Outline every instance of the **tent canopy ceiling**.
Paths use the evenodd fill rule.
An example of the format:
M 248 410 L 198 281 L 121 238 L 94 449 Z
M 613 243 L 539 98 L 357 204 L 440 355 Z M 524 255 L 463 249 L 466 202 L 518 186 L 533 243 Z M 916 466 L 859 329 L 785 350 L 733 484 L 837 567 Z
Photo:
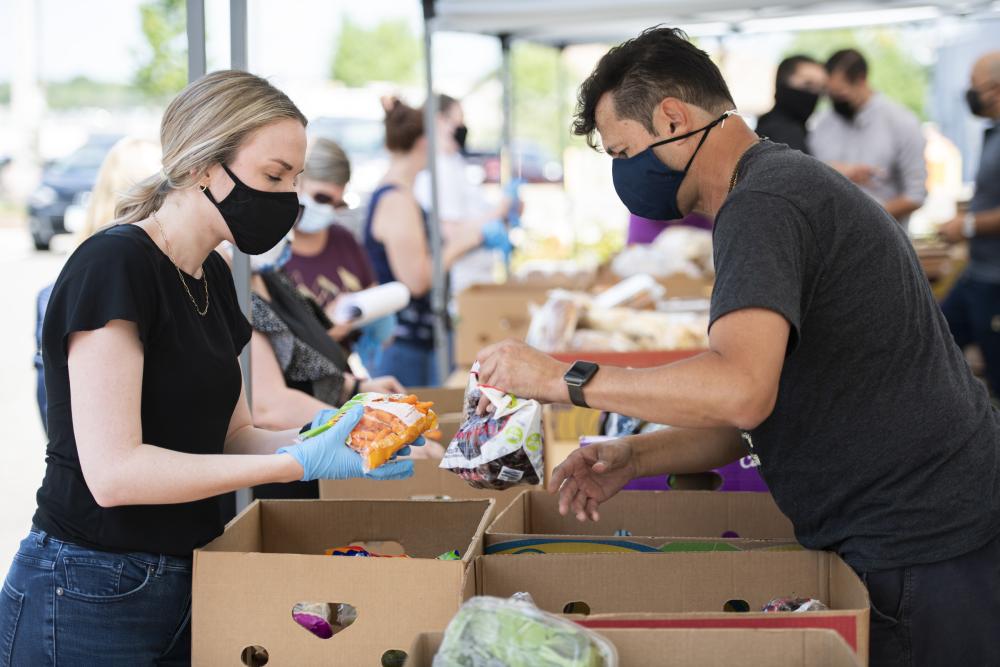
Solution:
M 1000 11 L 1000 3 L 993 0 L 783 0 L 779 3 L 754 3 L 737 0 L 436 0 L 435 30 L 478 33 L 494 35 L 509 34 L 515 38 L 551 44 L 604 43 L 620 41 L 637 34 L 644 28 L 661 23 L 681 26 L 694 36 L 722 35 L 733 31 L 760 32 L 930 20 L 947 15 L 989 14 Z

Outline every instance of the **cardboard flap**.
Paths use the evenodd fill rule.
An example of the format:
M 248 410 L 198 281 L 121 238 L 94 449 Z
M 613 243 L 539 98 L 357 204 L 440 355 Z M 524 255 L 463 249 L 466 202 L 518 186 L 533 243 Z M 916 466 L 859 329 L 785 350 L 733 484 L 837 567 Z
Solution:
M 852 605 L 849 609 L 867 609 L 867 594 L 859 579 L 844 574 L 831 582 L 831 561 L 837 557 L 827 552 L 749 552 L 720 553 L 509 555 L 485 556 L 478 559 L 477 594 L 508 597 L 519 591 L 530 592 L 539 608 L 561 614 L 571 602 L 584 602 L 593 614 L 650 612 L 657 613 L 723 612 L 725 604 L 731 600 L 744 600 L 751 610 L 759 610 L 771 599 L 782 596 L 815 597 L 834 609 L 839 601 L 865 602 L 863 607 Z
M 619 530 L 626 530 L 636 537 L 679 538 L 710 538 L 737 537 L 749 539 L 794 539 L 794 530 L 790 521 L 778 508 L 770 494 L 746 492 L 678 491 L 622 491 L 601 506 L 601 522 L 580 522 L 571 514 L 563 516 L 558 513 L 558 498 L 542 490 L 527 490 L 501 513 L 487 530 L 488 544 L 496 543 L 496 536 L 504 535 L 506 540 L 513 535 L 612 536 Z
M 775 630 L 753 629 L 654 629 L 632 630 L 598 630 L 597 632 L 615 644 L 620 667 L 642 667 L 653 664 L 669 667 L 686 667 L 693 664 L 702 667 L 731 667 L 735 665 L 794 665 L 798 667 L 860 667 L 860 663 L 849 647 L 836 632 L 826 629 L 791 629 Z M 443 639 L 443 633 L 424 633 L 415 640 L 409 652 L 406 667 L 430 667 Z
M 415 503 L 404 501 L 379 500 L 369 501 L 320 501 L 272 500 L 261 502 L 262 513 L 263 553 L 323 554 L 326 549 L 348 545 L 353 540 L 399 542 L 409 556 L 419 558 L 435 558 L 446 551 L 457 549 L 465 556 L 479 548 L 479 530 L 491 508 L 492 500 Z

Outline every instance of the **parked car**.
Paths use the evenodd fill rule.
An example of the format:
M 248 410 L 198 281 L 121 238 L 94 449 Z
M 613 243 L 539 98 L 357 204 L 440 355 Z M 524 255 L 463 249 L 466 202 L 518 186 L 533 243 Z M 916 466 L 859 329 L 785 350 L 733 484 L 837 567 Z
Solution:
M 91 135 L 85 144 L 68 155 L 46 165 L 43 171 L 41 182 L 28 199 L 29 228 L 35 248 L 39 250 L 49 250 L 52 239 L 57 235 L 71 232 L 66 227 L 64 218 L 68 207 L 85 201 L 95 182 L 103 160 L 114 144 L 120 139 L 121 135 Z

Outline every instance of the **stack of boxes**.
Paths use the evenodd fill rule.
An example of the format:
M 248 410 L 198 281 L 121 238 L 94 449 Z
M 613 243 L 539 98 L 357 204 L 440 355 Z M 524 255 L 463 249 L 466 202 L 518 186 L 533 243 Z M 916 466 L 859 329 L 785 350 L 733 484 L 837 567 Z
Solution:
M 565 616 L 606 636 L 618 649 L 621 665 L 781 663 L 831 667 L 867 664 L 869 611 L 867 590 L 849 567 L 834 554 L 806 551 L 795 542 L 792 526 L 767 493 L 703 491 L 623 491 L 602 506 L 600 523 L 581 523 L 558 514 L 556 497 L 536 487 L 493 491 L 475 490 L 433 461 L 416 461 L 414 478 L 396 482 L 356 481 L 323 483 L 318 501 L 257 501 L 232 522 L 222 536 L 195 554 L 193 621 L 194 664 L 378 666 L 386 657 L 409 653 L 408 665 L 429 665 L 441 634 L 464 600 L 476 595 L 504 597 L 527 591 L 541 609 Z M 357 620 L 327 640 L 313 635 L 292 619 L 292 608 L 302 601 L 351 605 Z M 768 600 L 786 596 L 819 599 L 827 611 L 761 613 Z M 325 550 L 352 544 L 383 554 L 406 554 L 408 558 L 357 558 L 324 555 Z M 461 412 L 461 390 L 433 396 L 445 415 Z M 591 428 L 584 413 L 546 423 L 548 437 L 571 422 Z M 546 444 L 549 460 L 559 457 L 557 439 Z M 460 560 L 438 560 L 439 554 L 457 549 Z

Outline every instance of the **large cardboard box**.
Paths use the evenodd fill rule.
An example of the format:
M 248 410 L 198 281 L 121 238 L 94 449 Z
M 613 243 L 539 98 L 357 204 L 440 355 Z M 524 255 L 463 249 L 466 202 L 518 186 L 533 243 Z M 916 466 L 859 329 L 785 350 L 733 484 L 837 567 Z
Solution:
M 414 460 L 414 475 L 408 479 L 383 481 L 368 479 L 358 479 L 337 481 L 325 480 L 320 482 L 320 498 L 325 499 L 383 499 L 406 500 L 495 500 L 493 515 L 497 514 L 518 496 L 526 487 L 514 487 L 504 491 L 475 489 L 453 472 L 439 468 L 438 460 Z
M 504 285 L 478 285 L 465 290 L 457 296 L 458 316 L 456 327 L 455 352 L 456 364 L 470 366 L 474 363 L 479 352 L 483 348 L 508 338 L 523 339 L 527 333 L 531 318 L 531 306 L 544 304 L 550 287 Z
M 807 628 L 778 630 L 749 629 L 604 629 L 597 631 L 613 643 L 618 653 L 619 667 L 647 667 L 651 665 L 662 667 L 732 667 L 736 665 L 786 665 L 798 667 L 860 667 L 858 660 L 841 636 L 831 630 Z M 417 638 L 411 647 L 405 667 L 430 667 L 443 639 L 443 633 L 424 633 Z
M 419 632 L 443 630 L 473 587 L 470 561 L 481 552 L 481 543 L 492 501 L 417 502 L 393 501 L 264 500 L 254 502 L 228 525 L 223 535 L 194 553 L 192 645 L 194 665 L 239 665 L 245 650 L 261 646 L 272 665 L 378 665 L 384 651 L 407 648 Z M 347 603 L 356 607 L 358 620 L 330 638 L 323 640 L 298 625 L 291 616 L 297 602 Z M 326 556 L 325 549 L 360 543 L 380 553 L 399 553 L 400 546 L 410 558 L 370 558 Z M 436 560 L 439 555 L 455 548 L 464 556 L 456 561 Z
M 622 491 L 600 507 L 601 522 L 580 522 L 572 515 L 559 515 L 557 498 L 541 490 L 526 490 L 498 515 L 486 531 L 485 550 L 486 554 L 557 553 L 720 551 L 735 551 L 755 549 L 784 550 L 802 549 L 794 540 L 794 529 L 789 519 L 779 510 L 770 494 L 737 492 L 723 494 L 707 491 Z
M 476 559 L 476 594 L 508 597 L 518 592 L 529 592 L 540 608 L 555 613 L 590 611 L 586 616 L 573 619 L 594 629 L 659 628 L 823 628 L 837 631 L 857 654 L 863 665 L 868 663 L 869 593 L 851 568 L 833 553 L 809 551 L 777 552 L 749 551 L 710 553 L 625 554 L 487 555 Z M 760 610 L 771 598 L 790 595 L 820 599 L 830 610 L 797 613 L 725 612 L 727 605 Z

